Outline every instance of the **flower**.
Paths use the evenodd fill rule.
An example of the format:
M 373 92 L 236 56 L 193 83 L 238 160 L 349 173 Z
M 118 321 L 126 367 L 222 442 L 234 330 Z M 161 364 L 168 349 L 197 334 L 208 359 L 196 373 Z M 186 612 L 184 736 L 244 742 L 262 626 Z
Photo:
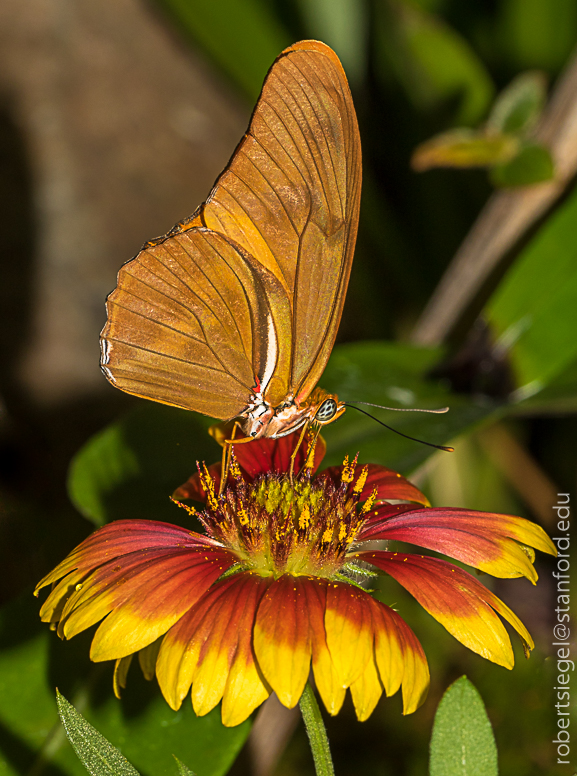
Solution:
M 436 557 L 374 548 L 374 540 L 407 542 L 440 553 L 498 577 L 526 577 L 536 583 L 533 547 L 554 555 L 556 549 L 540 527 L 517 517 L 447 508 L 431 508 L 423 494 L 401 475 L 378 465 L 359 466 L 356 459 L 313 476 L 325 451 L 322 438 L 305 452 L 296 433 L 277 440 L 264 439 L 236 446 L 225 487 L 220 494 L 221 465 L 204 466 L 174 495 L 206 502 L 202 511 L 186 507 L 204 526 L 203 534 L 170 524 L 141 520 L 119 520 L 96 531 L 40 582 L 36 591 L 49 584 L 54 586 L 40 612 L 43 620 L 57 625 L 58 635 L 68 639 L 102 620 L 93 638 L 90 655 L 93 661 L 116 660 L 114 683 L 117 695 L 125 684 L 128 667 L 135 652 L 147 679 L 156 675 L 168 705 L 177 710 L 190 691 L 196 714 L 205 715 L 221 701 L 223 724 L 238 725 L 274 691 L 285 706 L 292 707 L 299 701 L 312 666 L 317 689 L 329 713 L 337 714 L 349 687 L 359 720 L 369 717 L 384 690 L 389 696 L 402 687 L 404 714 L 414 711 L 425 698 L 430 676 L 421 643 L 395 610 L 374 598 L 360 583 L 383 571 L 395 579 L 461 642 L 484 657 L 510 669 L 513 665 L 512 646 L 500 616 L 514 627 L 528 652 L 533 645 L 530 635 L 511 610 L 467 571 Z

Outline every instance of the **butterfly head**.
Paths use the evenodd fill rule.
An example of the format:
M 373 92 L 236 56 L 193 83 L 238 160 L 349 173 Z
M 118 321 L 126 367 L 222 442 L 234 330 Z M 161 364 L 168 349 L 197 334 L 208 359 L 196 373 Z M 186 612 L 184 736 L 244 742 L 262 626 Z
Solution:
M 321 401 L 312 418 L 312 422 L 316 423 L 320 425 L 325 425 L 332 422 L 341 416 L 344 412 L 346 408 L 343 402 L 339 403 L 337 397 L 333 395 L 328 395 Z

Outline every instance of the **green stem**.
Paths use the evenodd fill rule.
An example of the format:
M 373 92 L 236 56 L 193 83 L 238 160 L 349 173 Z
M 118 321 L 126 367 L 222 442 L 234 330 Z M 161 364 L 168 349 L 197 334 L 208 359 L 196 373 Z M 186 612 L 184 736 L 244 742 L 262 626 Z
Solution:
M 334 770 L 326 731 L 319 707 L 312 688 L 307 682 L 299 703 L 312 752 L 317 776 L 334 776 Z

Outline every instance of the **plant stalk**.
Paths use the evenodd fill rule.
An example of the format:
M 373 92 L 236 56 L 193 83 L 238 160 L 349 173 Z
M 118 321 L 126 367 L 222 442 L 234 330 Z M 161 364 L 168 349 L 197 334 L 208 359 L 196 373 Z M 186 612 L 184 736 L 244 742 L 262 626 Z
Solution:
M 311 747 L 317 776 L 334 776 L 334 770 L 326 730 L 314 692 L 309 682 L 307 682 L 299 703 L 303 719 Z

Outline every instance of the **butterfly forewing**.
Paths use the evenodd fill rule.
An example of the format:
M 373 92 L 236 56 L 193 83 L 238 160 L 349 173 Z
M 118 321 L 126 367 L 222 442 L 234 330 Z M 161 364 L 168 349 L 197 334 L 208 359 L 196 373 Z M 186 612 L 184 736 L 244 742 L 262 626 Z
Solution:
M 356 237 L 361 181 L 360 141 L 353 104 L 344 72 L 335 53 L 321 42 L 304 41 L 284 51 L 270 69 L 247 132 L 207 200 L 192 217 L 177 225 L 169 234 L 149 244 L 119 272 L 118 287 L 108 299 L 108 321 L 102 333 L 103 369 L 112 383 L 130 393 L 222 418 L 231 418 L 243 412 L 259 392 L 272 407 L 306 399 L 314 389 L 330 355 L 342 311 Z
M 361 180 L 360 141 L 354 108 L 344 72 L 334 52 L 323 44 L 305 40 L 282 53 L 269 72 L 247 133 L 195 221 L 225 234 L 248 251 L 281 280 L 292 301 L 292 355 L 290 372 L 268 388 L 267 397 L 274 407 L 286 397 L 274 388 L 286 385 L 302 399 L 312 391 L 324 369 L 335 339 L 349 277 L 357 230 Z

